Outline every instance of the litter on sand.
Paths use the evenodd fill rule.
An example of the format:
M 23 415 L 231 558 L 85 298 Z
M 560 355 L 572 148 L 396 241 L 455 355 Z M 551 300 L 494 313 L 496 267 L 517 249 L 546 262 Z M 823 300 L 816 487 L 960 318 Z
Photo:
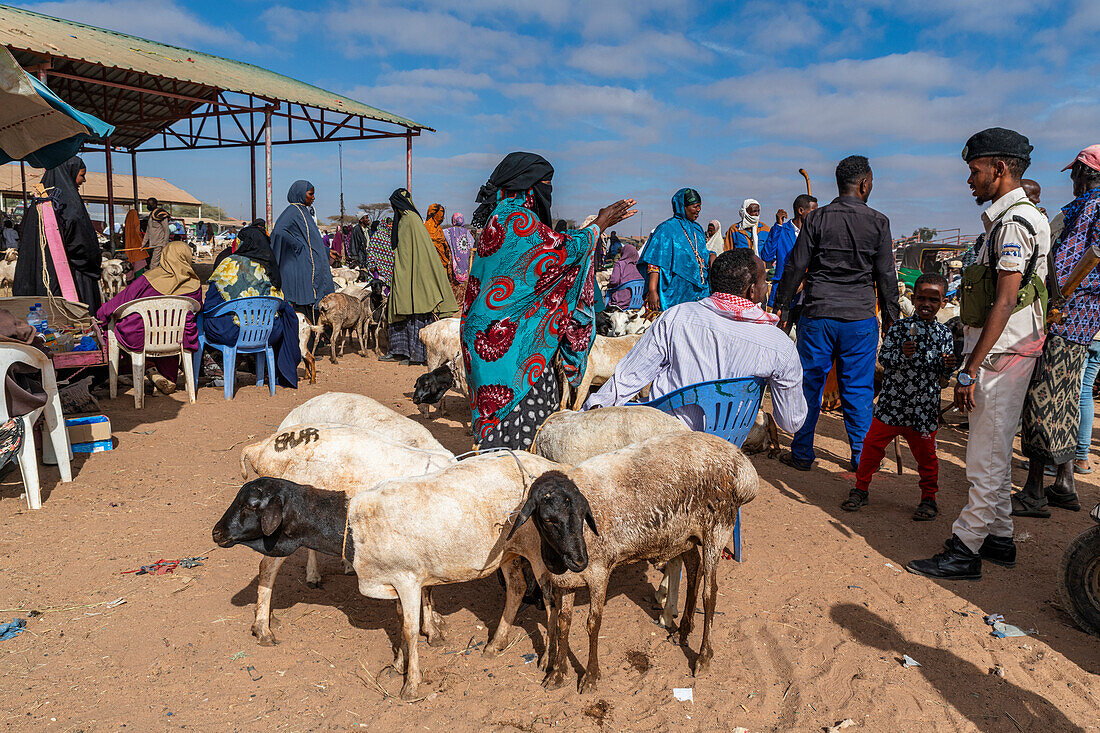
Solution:
M 523 661 L 527 664 L 537 661 L 538 655 L 535 653 L 527 653 L 522 655 Z
M 15 618 L 9 623 L 0 624 L 0 641 L 9 640 L 25 630 L 26 621 L 21 618 Z
M 684 702 L 689 702 L 693 703 L 693 688 L 674 688 L 673 691 L 674 697 L 677 701 Z
M 177 567 L 188 568 L 192 568 L 203 565 L 202 561 L 208 558 L 207 557 L 190 557 L 177 560 L 169 560 L 161 559 L 149 565 L 143 565 L 139 569 L 126 571 L 122 571 L 122 574 L 129 574 L 142 575 L 146 574 L 161 575 L 174 572 Z
M 991 635 L 997 638 L 1003 638 L 1022 637 L 1027 636 L 1031 633 L 1035 633 L 1034 629 L 1025 631 L 1019 627 L 1009 624 L 1004 623 L 1004 617 L 1000 614 L 990 614 L 984 617 L 985 623 L 992 627 Z
M 914 659 L 907 654 L 903 654 L 902 661 L 904 667 L 921 667 L 922 665 Z
M 855 726 L 855 723 L 852 719 L 848 718 L 832 726 L 827 728 L 827 733 L 837 733 L 844 729 Z

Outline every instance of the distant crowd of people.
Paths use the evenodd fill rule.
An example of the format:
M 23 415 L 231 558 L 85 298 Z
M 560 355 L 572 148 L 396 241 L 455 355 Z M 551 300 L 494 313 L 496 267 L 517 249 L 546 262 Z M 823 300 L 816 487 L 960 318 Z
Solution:
M 907 565 L 913 573 L 950 580 L 980 578 L 982 561 L 1014 566 L 1013 517 L 1049 517 L 1051 508 L 1079 510 L 1073 475 L 1090 472 L 1092 385 L 1100 368 L 1100 273 L 1080 265 L 1100 238 L 1100 146 L 1086 147 L 1068 166 L 1074 197 L 1051 222 L 1023 181 L 1033 148 L 1022 134 L 994 127 L 973 135 L 962 150 L 970 188 L 982 211 L 983 238 L 946 273 L 926 273 L 917 280 L 903 315 L 889 219 L 868 205 L 875 178 L 866 157 L 851 155 L 836 165 L 837 197 L 825 205 L 803 193 L 767 227 L 760 219 L 760 202 L 746 198 L 732 227 L 698 223 L 704 200 L 697 189 L 683 187 L 672 196 L 672 216 L 656 227 L 640 249 L 610 229 L 635 213 L 631 198 L 606 205 L 577 228 L 551 220 L 553 166 L 541 155 L 519 152 L 504 157 L 477 194 L 470 229 L 462 215 L 433 202 L 422 215 L 408 190 L 399 187 L 389 198 L 392 218 L 362 218 L 323 236 L 313 210 L 316 191 L 309 181 L 295 181 L 270 232 L 261 219 L 244 228 L 216 261 L 204 295 L 187 246 L 172 241 L 167 212 L 152 200 L 141 245 L 149 251 L 148 269 L 102 308 L 98 289 L 100 249 L 78 189 L 85 170 L 78 157 L 46 173 L 77 294 L 103 321 L 128 300 L 157 293 L 191 296 L 208 312 L 226 301 L 257 294 L 276 296 L 286 303 L 273 339 L 280 344 L 278 379 L 293 387 L 300 354 L 293 334 L 295 311 L 314 317 L 319 301 L 335 290 L 331 264 L 352 267 L 386 292 L 389 351 L 382 360 L 419 365 L 426 357 L 418 332 L 435 319 L 460 315 L 463 364 L 468 382 L 475 442 L 481 447 L 528 448 L 543 420 L 560 405 L 564 382 L 580 383 L 595 336 L 596 311 L 643 306 L 653 322 L 607 383 L 587 399 L 586 410 L 628 403 L 648 384 L 652 400 L 688 385 L 719 379 L 760 377 L 770 385 L 774 418 L 794 439 L 780 460 L 801 472 L 814 469 L 816 430 L 827 380 L 835 378 L 850 452 L 846 460 L 856 479 L 841 507 L 856 512 L 869 505 L 869 486 L 890 441 L 904 436 L 918 462 L 921 494 L 912 519 L 927 522 L 939 514 L 936 434 L 941 420 L 940 390 L 954 374 L 954 406 L 969 416 L 966 468 L 970 496 L 941 552 Z M 53 259 L 43 260 L 33 207 L 22 228 L 15 294 L 59 293 Z M 963 346 L 959 363 L 952 332 L 938 317 L 949 292 L 958 289 Z M 1012 494 L 1011 465 L 1014 434 L 1020 424 L 1030 475 L 1021 490 Z M 234 341 L 233 321 L 206 319 L 205 337 L 218 344 Z M 611 269 L 606 293 L 595 285 L 599 268 Z M 175 377 L 171 365 L 156 365 L 168 390 Z M 876 402 L 875 365 L 884 369 Z M 132 323 L 127 338 L 141 340 Z

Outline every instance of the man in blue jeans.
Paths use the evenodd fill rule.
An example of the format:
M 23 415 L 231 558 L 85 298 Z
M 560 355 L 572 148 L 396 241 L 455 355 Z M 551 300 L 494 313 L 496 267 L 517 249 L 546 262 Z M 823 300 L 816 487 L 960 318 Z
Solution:
M 857 467 L 863 440 L 871 424 L 873 405 L 873 379 L 877 355 L 879 323 L 876 316 L 876 299 L 881 308 L 883 331 L 899 316 L 897 279 L 888 217 L 866 205 L 873 186 L 873 174 L 866 157 L 854 155 L 843 159 L 835 169 L 839 196 L 830 203 L 807 214 L 781 278 L 775 301 L 784 328 L 798 285 L 803 285 L 803 309 L 797 325 L 797 348 L 804 371 L 803 387 L 809 413 L 801 429 L 794 435 L 791 451 L 779 457 L 784 463 L 807 472 L 815 461 L 814 438 L 825 379 L 835 360 L 846 429 L 851 448 L 851 469 Z

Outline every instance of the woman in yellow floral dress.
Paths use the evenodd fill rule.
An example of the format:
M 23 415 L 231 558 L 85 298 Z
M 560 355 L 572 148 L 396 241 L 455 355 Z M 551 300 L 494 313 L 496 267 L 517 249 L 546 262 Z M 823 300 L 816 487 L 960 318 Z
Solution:
M 277 374 L 280 386 L 297 387 L 298 380 L 297 369 L 302 357 L 297 336 L 298 321 L 293 306 L 285 300 L 280 288 L 280 278 L 266 234 L 257 222 L 239 232 L 237 250 L 220 260 L 211 274 L 203 308 L 203 328 L 206 341 L 221 345 L 234 345 L 240 332 L 235 315 L 227 314 L 212 317 L 208 314 L 225 302 L 247 297 L 270 296 L 282 300 L 268 343 L 274 348 Z

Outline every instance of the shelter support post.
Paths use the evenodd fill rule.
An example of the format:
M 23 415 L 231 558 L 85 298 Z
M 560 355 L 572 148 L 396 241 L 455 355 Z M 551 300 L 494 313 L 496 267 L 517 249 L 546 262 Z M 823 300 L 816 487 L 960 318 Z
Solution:
M 105 140 L 104 150 L 105 154 L 107 185 L 107 217 L 108 237 L 111 247 L 112 257 L 115 253 L 116 249 L 116 245 L 114 237 L 115 229 L 114 227 L 115 221 L 113 185 L 112 148 L 109 138 Z
M 27 186 L 26 179 L 25 162 L 21 160 L 20 163 L 20 168 L 22 192 L 22 198 L 24 210 L 24 217 L 27 209 Z
M 131 158 L 132 180 L 133 206 L 135 210 L 140 211 L 139 205 L 138 180 L 137 164 L 136 149 L 130 149 Z
M 257 200 L 256 181 L 256 146 L 251 144 L 250 149 L 250 171 L 251 195 L 250 199 L 251 221 L 255 221 L 257 217 L 256 200 Z M 269 228 L 272 224 L 268 222 Z
M 410 130 L 406 134 L 406 189 L 411 191 L 411 168 L 412 146 L 412 135 Z
M 271 127 L 272 113 L 272 108 L 269 106 L 265 108 L 265 125 L 264 129 L 265 137 L 265 175 L 266 207 L 266 218 L 269 227 L 272 226 L 273 219 L 272 202 L 272 131 Z

